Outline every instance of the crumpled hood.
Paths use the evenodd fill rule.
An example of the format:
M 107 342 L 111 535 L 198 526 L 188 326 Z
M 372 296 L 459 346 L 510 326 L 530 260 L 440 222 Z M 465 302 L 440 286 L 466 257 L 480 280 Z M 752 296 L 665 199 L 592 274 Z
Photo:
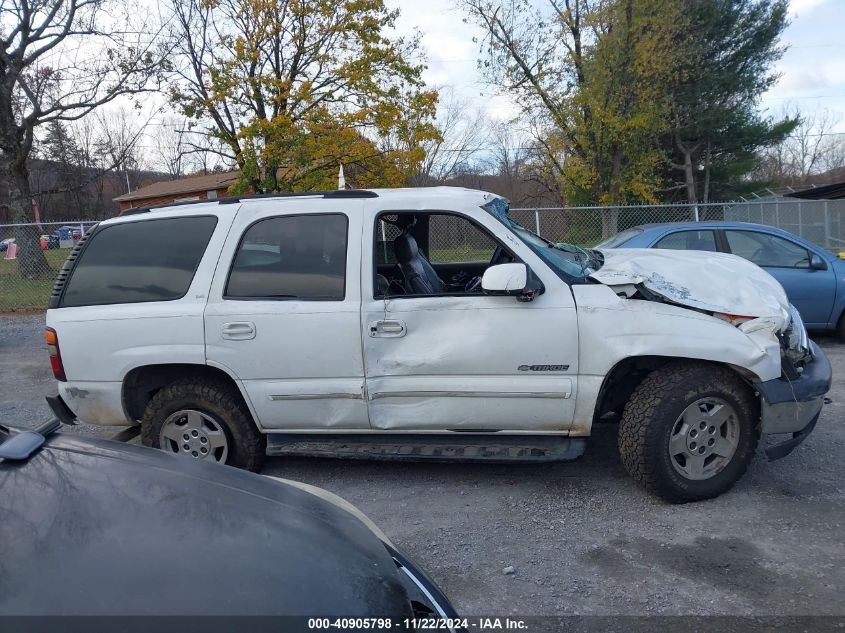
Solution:
M 780 283 L 763 269 L 743 258 L 729 254 L 704 251 L 686 251 L 662 249 L 599 249 L 605 258 L 604 265 L 589 277 L 607 286 L 640 285 L 674 303 L 707 311 L 769 319 L 779 330 L 789 322 L 789 301 Z

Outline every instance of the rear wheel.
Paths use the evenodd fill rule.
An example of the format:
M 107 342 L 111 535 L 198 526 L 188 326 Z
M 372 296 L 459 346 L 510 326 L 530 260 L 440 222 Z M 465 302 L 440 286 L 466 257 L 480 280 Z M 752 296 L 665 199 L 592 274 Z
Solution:
M 262 466 L 266 447 L 265 438 L 258 430 L 249 413 L 232 387 L 221 382 L 188 379 L 163 387 L 148 403 L 142 421 L 142 441 L 146 445 L 190 458 L 226 464 L 257 472 Z
M 687 502 L 715 497 L 731 488 L 744 473 L 754 454 L 758 439 L 754 399 L 746 386 L 731 370 L 708 365 L 689 363 L 675 363 L 654 371 L 636 388 L 625 407 L 619 429 L 619 449 L 623 464 L 633 478 L 649 490 L 672 502 Z
M 845 342 L 845 312 L 843 312 L 838 322 L 836 332 L 840 341 Z

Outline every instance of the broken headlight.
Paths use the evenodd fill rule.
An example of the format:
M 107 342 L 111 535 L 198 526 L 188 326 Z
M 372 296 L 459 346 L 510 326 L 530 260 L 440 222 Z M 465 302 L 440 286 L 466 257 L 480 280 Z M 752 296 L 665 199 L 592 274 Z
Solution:
M 807 331 L 799 312 L 791 303 L 789 308 L 790 316 L 790 320 L 788 325 L 781 334 L 782 355 L 789 363 L 793 367 L 801 366 L 811 358 L 811 351 Z

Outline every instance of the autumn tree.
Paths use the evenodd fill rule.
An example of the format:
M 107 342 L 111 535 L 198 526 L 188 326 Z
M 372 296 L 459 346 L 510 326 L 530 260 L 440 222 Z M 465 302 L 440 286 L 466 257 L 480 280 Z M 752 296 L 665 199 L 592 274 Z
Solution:
M 53 122 L 78 120 L 96 108 L 120 96 L 143 91 L 160 68 L 160 56 L 155 48 L 156 39 L 145 24 L 140 23 L 116 0 L 0 0 L 0 171 L 8 180 L 10 216 L 14 223 L 32 222 L 32 193 L 27 162 L 32 153 L 37 129 Z M 21 272 L 26 276 L 42 275 L 49 269 L 37 242 L 38 231 L 34 228 L 18 232 L 18 259 Z
M 383 0 L 358 0 L 346 2 L 323 0 L 178 0 L 172 3 L 178 79 L 171 92 L 172 101 L 184 116 L 203 123 L 208 134 L 218 141 L 220 154 L 240 167 L 240 188 L 263 192 L 336 187 L 338 168 L 342 164 L 349 180 L 357 186 L 390 186 L 404 183 L 425 156 L 420 144 L 438 135 L 432 124 L 437 94 L 425 89 L 421 76 L 423 66 L 413 60 L 419 53 L 418 39 L 393 38 L 385 34 L 394 26 L 398 11 L 386 9 Z
M 667 127 L 667 87 L 673 65 L 673 43 L 678 22 L 677 3 L 670 0 L 639 2 L 632 0 L 546 0 L 540 4 L 529 0 L 464 0 L 463 5 L 470 19 L 483 28 L 480 65 L 488 81 L 515 98 L 538 132 L 535 139 L 544 149 L 547 169 L 569 201 L 608 205 L 653 200 L 659 184 L 658 168 L 662 158 L 658 140 Z M 609 207 L 603 214 L 603 235 L 616 233 L 617 211 Z

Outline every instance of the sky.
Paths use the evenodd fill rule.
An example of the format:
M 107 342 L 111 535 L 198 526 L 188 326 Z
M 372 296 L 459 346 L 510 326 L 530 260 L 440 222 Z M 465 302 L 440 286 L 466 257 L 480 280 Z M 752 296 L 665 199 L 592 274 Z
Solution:
M 786 105 L 794 106 L 804 113 L 826 108 L 841 119 L 834 131 L 845 133 L 845 40 L 840 33 L 845 22 L 845 0 L 792 0 L 790 6 L 790 23 L 781 41 L 790 47 L 775 68 L 782 78 L 762 99 L 761 107 L 773 115 L 779 114 Z M 402 10 L 396 29 L 406 35 L 417 29 L 422 33 L 422 42 L 426 51 L 428 68 L 424 75 L 427 82 L 435 86 L 451 86 L 465 99 L 478 100 L 491 117 L 505 120 L 515 111 L 508 97 L 495 95 L 481 80 L 476 64 L 478 47 L 471 39 L 481 34 L 478 28 L 463 21 L 464 15 L 454 8 L 455 0 L 388 0 L 388 5 Z

